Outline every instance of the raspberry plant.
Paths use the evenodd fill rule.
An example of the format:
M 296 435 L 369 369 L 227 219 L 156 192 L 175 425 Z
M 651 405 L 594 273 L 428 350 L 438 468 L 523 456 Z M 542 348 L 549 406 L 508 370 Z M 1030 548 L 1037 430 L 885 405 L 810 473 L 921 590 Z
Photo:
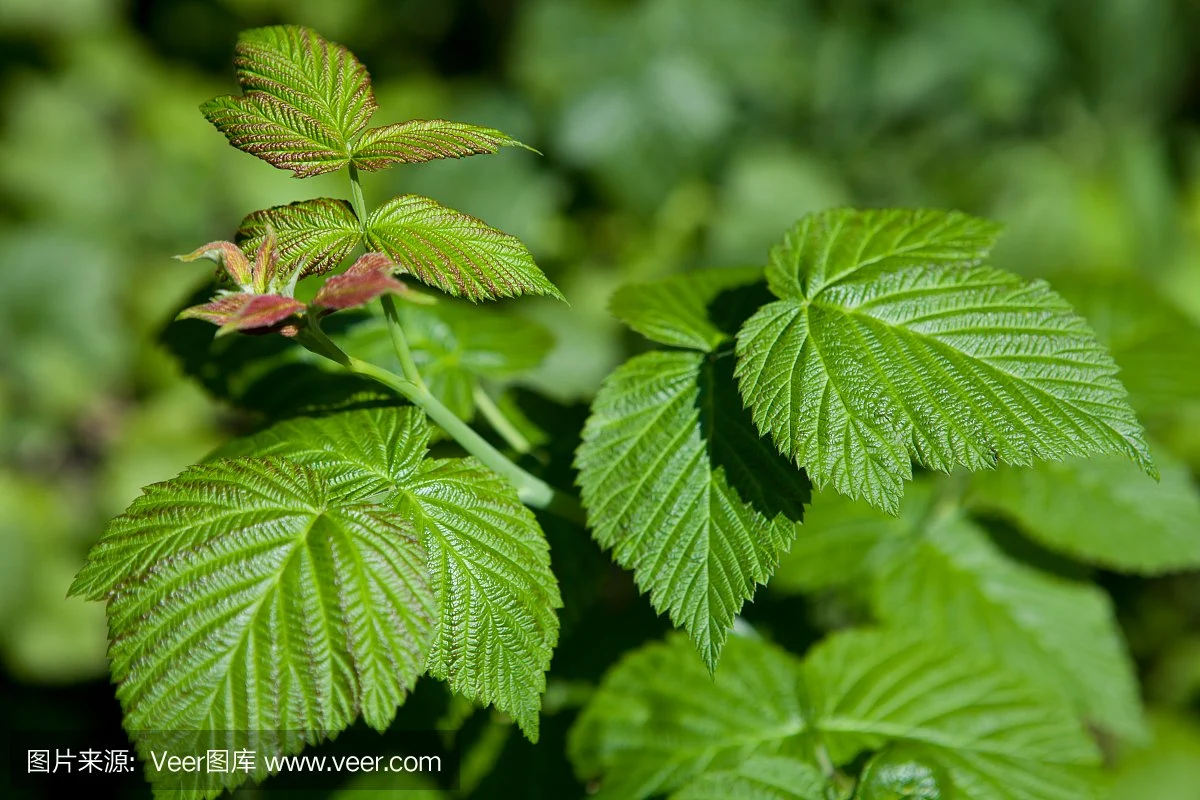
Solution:
M 567 746 L 578 775 L 606 797 L 1061 800 L 1102 796 L 1096 733 L 1131 740 L 1144 734 L 1135 678 L 1106 594 L 1092 584 L 1064 579 L 1014 557 L 988 536 L 988 517 L 1004 516 L 1047 547 L 1107 567 L 1149 575 L 1200 564 L 1196 503 L 1183 466 L 1153 457 L 1112 359 L 1081 316 L 1048 286 L 985 265 L 999 226 L 957 211 L 835 209 L 801 218 L 760 267 L 702 270 L 620 289 L 611 312 L 653 345 L 609 375 L 576 437 L 520 417 L 504 387 L 540 361 L 553 342 L 537 324 L 477 303 L 531 294 L 563 298 L 518 239 L 424 197 L 404 194 L 368 211 L 359 180 L 364 171 L 525 146 L 495 129 L 434 119 L 370 128 L 375 103 L 367 71 L 349 51 L 300 26 L 248 30 L 236 46 L 240 95 L 212 99 L 201 110 L 234 146 L 299 177 L 346 170 L 350 199 L 316 198 L 248 214 L 233 241 L 213 241 L 180 258 L 220 264 L 213 295 L 178 315 L 216 324 L 216 337 L 184 361 L 217 394 L 266 409 L 274 419 L 170 480 L 153 485 L 105 530 L 71 592 L 108 603 L 113 681 L 136 747 L 186 753 L 222 748 L 293 754 L 362 720 L 384 731 L 422 675 L 507 716 L 534 743 L 563 604 L 543 524 L 588 531 L 681 632 L 617 658 L 579 715 Z M 774 577 L 779 592 L 848 592 L 866 606 L 872 624 L 832 633 L 801 658 L 738 618 L 744 604 Z M 195 775 L 186 792 L 209 798 L 263 772 Z M 577 440 L 573 475 L 536 456 L 556 439 Z M 1088 515 L 1124 514 L 1136 539 L 1089 532 Z M 180 778 L 148 771 L 149 780 L 165 792 Z

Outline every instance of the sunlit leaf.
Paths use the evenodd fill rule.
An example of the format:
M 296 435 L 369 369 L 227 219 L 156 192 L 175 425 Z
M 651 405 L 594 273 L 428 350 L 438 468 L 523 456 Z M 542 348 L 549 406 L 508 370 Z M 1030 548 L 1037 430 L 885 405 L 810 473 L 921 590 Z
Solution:
M 275 232 L 281 269 L 293 274 L 299 268 L 301 276 L 325 273 L 337 267 L 362 240 L 361 228 L 347 201 L 329 198 L 319 198 L 253 212 L 244 218 L 238 230 L 238 236 L 248 250 L 257 248 L 269 229 Z
M 529 252 L 517 238 L 489 226 L 476 218 L 447 208 L 428 198 L 412 195 L 401 195 L 390 200 L 371 214 L 367 224 L 367 241 L 370 248 L 386 253 L 417 278 L 450 294 L 476 300 L 536 294 L 562 298 L 561 294 L 538 268 Z
M 504 146 L 527 147 L 520 142 L 497 130 L 463 123 L 436 119 L 432 120 L 415 120 L 371 129 L 365 132 L 354 148 L 353 162 L 361 169 L 370 171 L 383 169 L 397 163 L 417 163 L 446 158 L 460 158 L 473 155 L 494 153 Z
M 954 212 L 893 210 L 869 211 L 837 210 L 804 217 L 773 252 L 766 276 L 778 300 L 761 308 L 738 333 L 738 378 L 757 425 L 821 487 L 828 485 L 894 513 L 911 472 L 911 460 L 945 472 L 960 464 L 973 469 L 1100 453 L 1123 453 L 1152 475 L 1155 470 L 1142 432 L 1116 374 L 1115 364 L 1084 322 L 1049 288 L 979 264 L 996 236 L 996 225 Z

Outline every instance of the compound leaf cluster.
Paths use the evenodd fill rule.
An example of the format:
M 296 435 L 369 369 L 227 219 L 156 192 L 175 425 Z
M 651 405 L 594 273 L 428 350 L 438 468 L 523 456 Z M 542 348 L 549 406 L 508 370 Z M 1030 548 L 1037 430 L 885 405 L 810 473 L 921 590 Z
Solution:
M 444 120 L 419 120 L 367 129 L 376 104 L 368 72 L 349 50 L 301 26 L 275 26 L 247 31 L 239 37 L 235 59 L 243 95 L 218 97 L 202 105 L 202 112 L 236 147 L 303 178 L 348 167 L 353 177 L 361 170 L 497 152 L 501 147 L 526 145 L 495 129 Z M 301 276 L 324 274 L 333 269 L 361 243 L 392 258 L 403 271 L 450 294 L 475 300 L 538 294 L 562 298 L 520 241 L 469 215 L 445 207 L 426 197 L 402 194 L 360 219 L 347 201 L 319 198 L 254 212 L 244 219 L 238 233 L 246 248 L 257 248 L 269 230 L 277 234 L 281 268 Z
M 792 794 L 763 791 L 750 797 L 832 796 L 813 793 L 813 789 L 834 790 L 803 764 L 839 766 L 850 763 L 863 751 L 904 744 L 906 757 L 926 766 L 928 775 L 946 781 L 945 790 L 973 800 L 1083 800 L 1100 797 L 1094 770 L 1100 759 L 1096 747 L 1066 709 L 1015 673 L 934 639 L 885 629 L 837 633 L 816 646 L 802 661 L 762 640 L 736 637 L 729 641 L 720 672 L 713 679 L 679 636 L 644 647 L 627 656 L 609 672 L 580 717 L 569 742 L 571 757 L 582 779 L 599 780 L 599 797 L 644 798 L 675 791 L 679 797 L 708 796 L 713 785 L 769 785 L 787 773 L 796 777 Z

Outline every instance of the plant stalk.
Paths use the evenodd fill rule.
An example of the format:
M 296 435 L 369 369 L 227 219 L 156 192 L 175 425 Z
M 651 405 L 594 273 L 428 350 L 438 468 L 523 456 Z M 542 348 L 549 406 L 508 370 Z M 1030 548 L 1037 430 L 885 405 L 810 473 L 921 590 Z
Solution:
M 348 167 L 349 175 L 351 186 L 351 202 L 352 208 L 359 222 L 360 227 L 365 235 L 367 219 L 365 202 L 356 165 L 352 161 Z
M 528 454 L 532 449 L 532 444 L 500 409 L 484 389 L 478 383 L 473 390 L 473 399 L 477 408 L 491 426 L 508 444 L 512 449 L 521 454 Z
M 522 502 L 531 507 L 542 509 L 581 526 L 585 524 L 585 515 L 577 499 L 556 489 L 511 461 L 432 395 L 425 386 L 370 363 L 350 356 L 340 349 L 321 329 L 315 316 L 309 315 L 309 324 L 297 337 L 297 341 L 311 351 L 341 365 L 351 372 L 370 378 L 400 394 L 425 412 L 431 420 L 441 427 L 462 447 L 486 466 L 513 484 Z
M 390 294 L 383 294 L 381 299 L 392 344 L 401 365 L 404 376 L 422 389 L 426 387 L 417 368 L 406 339 L 394 299 Z

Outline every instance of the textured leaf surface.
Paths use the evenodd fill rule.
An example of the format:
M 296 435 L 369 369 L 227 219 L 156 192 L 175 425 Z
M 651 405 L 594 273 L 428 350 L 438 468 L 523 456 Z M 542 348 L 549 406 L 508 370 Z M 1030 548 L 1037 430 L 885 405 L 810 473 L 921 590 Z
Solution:
M 959 649 L 940 645 L 921 636 L 875 631 L 857 631 L 831 636 L 808 653 L 803 670 L 818 724 L 837 764 L 862 748 L 876 749 L 882 741 L 897 740 L 917 746 L 912 752 L 943 767 L 960 795 L 976 800 L 1081 800 L 1100 796 L 1091 767 L 1100 761 L 1094 744 L 1069 712 L 1017 675 Z
M 418 440 L 422 457 L 430 432 L 421 412 L 411 408 L 352 411 L 327 417 L 289 420 L 224 448 L 222 455 L 245 451 L 283 455 L 299 463 L 317 465 L 341 491 L 356 497 L 383 497 L 378 501 L 414 521 L 427 551 L 430 580 L 441 612 L 428 662 L 429 674 L 448 681 L 455 691 L 511 714 L 530 738 L 537 740 L 540 697 L 558 631 L 557 609 L 561 603 L 556 579 L 550 569 L 549 547 L 531 512 L 518 499 L 514 488 L 473 459 L 423 460 L 410 454 Z
M 1027 675 L 1069 701 L 1079 717 L 1125 738 L 1141 738 L 1145 733 L 1134 668 L 1125 648 L 1108 596 L 1094 585 L 1064 580 L 1013 561 L 1000 552 L 985 533 L 956 510 L 923 511 L 930 504 L 919 496 L 925 487 L 914 487 L 912 502 L 907 498 L 902 519 L 912 526 L 910 538 L 888 540 L 877 555 L 879 566 L 874 582 L 876 615 L 886 623 L 900 629 L 921 630 L 936 638 L 981 650 L 1014 673 Z
M 417 163 L 446 158 L 460 158 L 473 155 L 494 153 L 504 146 L 527 147 L 520 142 L 497 130 L 463 123 L 436 119 L 432 120 L 416 120 L 369 129 L 356 144 L 353 161 L 361 169 L 370 171 L 382 169 L 397 163 Z
M 1028 534 L 1046 546 L 1082 560 L 1115 570 L 1147 575 L 1200 567 L 1200 496 L 1187 467 L 1162 450 L 1156 451 L 1161 481 L 1153 482 L 1124 460 L 1109 457 L 1045 464 L 1033 469 L 1002 469 L 972 476 L 971 502 L 976 508 L 1009 516 Z
M 653 606 L 687 629 L 710 668 L 715 667 L 732 620 L 760 583 L 765 583 L 792 540 L 809 491 L 809 481 L 759 436 L 737 398 L 730 358 L 712 360 L 697 352 L 652 352 L 633 358 L 607 378 L 593 405 L 576 459 L 583 501 L 595 539 L 611 551 L 616 562 L 633 571 L 640 590 L 649 593 Z
M 766 280 L 761 267 L 726 269 L 710 269 L 681 274 L 658 280 L 623 285 L 611 298 L 609 308 L 611 313 L 634 330 L 653 341 L 668 345 L 709 352 L 730 336 L 718 323 L 731 315 L 729 306 L 741 306 L 747 291 L 738 292 Z
M 799 754 L 819 736 L 836 765 L 846 764 L 864 750 L 877 750 L 892 742 L 904 743 L 925 762 L 941 767 L 960 796 L 980 800 L 1084 800 L 1098 797 L 1092 768 L 1099 760 L 1095 746 L 1065 708 L 993 663 L 916 636 L 892 631 L 855 631 L 830 636 L 801 661 L 761 641 L 734 637 L 728 644 L 722 667 L 713 680 L 680 636 L 638 649 L 611 669 L 573 728 L 568 749 L 582 778 L 601 778 L 600 796 L 637 799 L 678 789 L 705 770 L 727 770 L 756 756 Z
M 415 364 L 430 391 L 459 417 L 469 420 L 475 416 L 474 394 L 481 379 L 506 381 L 538 366 L 554 347 L 554 336 L 542 325 L 528 318 L 505 312 L 450 302 L 440 302 L 436 306 L 422 307 L 401 304 L 398 311 Z M 355 326 L 339 340 L 347 351 L 359 357 L 398 371 L 402 368 L 395 354 L 385 319 L 377 317 Z
M 706 773 L 671 796 L 673 800 L 826 800 L 826 782 L 814 766 L 791 758 L 772 756 L 754 756 L 734 768 Z
M 517 238 L 493 228 L 476 218 L 445 207 L 428 198 L 415 195 L 401 195 L 390 200 L 371 214 L 368 221 L 367 240 L 370 249 L 384 252 L 402 264 L 407 271 L 422 281 L 455 296 L 462 296 L 472 300 L 491 299 L 528 294 L 548 295 L 562 299 L 562 295 L 538 268 L 529 252 Z
M 757 425 L 821 487 L 825 485 L 893 512 L 898 508 L 903 482 L 911 477 L 911 460 L 945 472 L 960 464 L 972 469 L 1107 452 L 1124 453 L 1153 475 L 1154 469 L 1143 434 L 1117 378 L 1115 364 L 1082 319 L 1042 282 L 1030 282 L 979 264 L 997 232 L 993 224 L 960 214 L 934 211 L 835 211 L 804 217 L 773 252 L 766 276 L 778 300 L 761 308 L 738 332 L 738 378 Z
M 177 319 L 200 319 L 219 326 L 217 336 L 237 331 L 253 332 L 270 330 L 274 326 L 304 311 L 304 305 L 292 298 L 271 294 L 250 294 L 235 292 L 222 295 L 205 304 L 189 307 L 179 313 Z
M 259 754 L 291 752 L 346 727 L 360 714 L 373 728 L 385 729 L 423 668 L 434 631 L 437 604 L 426 578 L 426 555 L 411 520 L 384 506 L 338 491 L 324 471 L 276 458 L 242 458 L 193 466 L 171 481 L 152 486 L 109 526 L 72 587 L 72 592 L 108 602 L 113 677 L 129 730 L 147 763 L 149 749 L 201 754 L 208 748 L 255 749 Z M 209 798 L 247 778 L 240 773 L 149 776 L 161 788 L 182 787 Z
M 585 780 L 601 779 L 599 797 L 636 800 L 679 789 L 707 769 L 731 769 L 754 755 L 770 755 L 779 752 L 784 740 L 807 730 L 805 702 L 800 695 L 797 660 L 770 644 L 733 637 L 728 643 L 721 666 L 714 679 L 685 637 L 672 634 L 665 643 L 653 643 L 628 654 L 609 671 L 571 730 L 567 748 L 578 775 Z
M 254 212 L 244 218 L 238 230 L 238 238 L 247 249 L 257 249 L 269 227 L 276 235 L 281 269 L 291 274 L 299 270 L 301 276 L 325 273 L 337 267 L 362 240 L 361 228 L 348 203 L 342 199 L 320 198 L 290 204 Z
M 301 177 L 333 171 L 349 164 L 354 140 L 363 132 L 376 106 L 366 70 L 345 47 L 327 41 L 311 30 L 300 26 L 274 26 L 246 31 L 240 36 L 235 53 L 239 81 L 246 94 L 214 98 L 201 106 L 206 117 L 237 147 Z
M 429 674 L 447 680 L 455 691 L 511 714 L 531 741 L 538 740 L 540 699 L 559 629 L 556 609 L 562 606 L 557 582 L 550 567 L 549 546 L 532 513 L 520 501 L 511 485 L 471 458 L 427 462 L 406 493 L 407 500 L 421 512 L 430 559 L 431 579 L 443 613 L 428 663 Z
M 405 295 L 410 292 L 405 284 L 390 275 L 396 266 L 386 255 L 379 253 L 366 253 L 358 258 L 345 272 L 327 279 L 312 301 L 313 306 L 334 310 L 338 310 L 362 306 L 385 294 Z

